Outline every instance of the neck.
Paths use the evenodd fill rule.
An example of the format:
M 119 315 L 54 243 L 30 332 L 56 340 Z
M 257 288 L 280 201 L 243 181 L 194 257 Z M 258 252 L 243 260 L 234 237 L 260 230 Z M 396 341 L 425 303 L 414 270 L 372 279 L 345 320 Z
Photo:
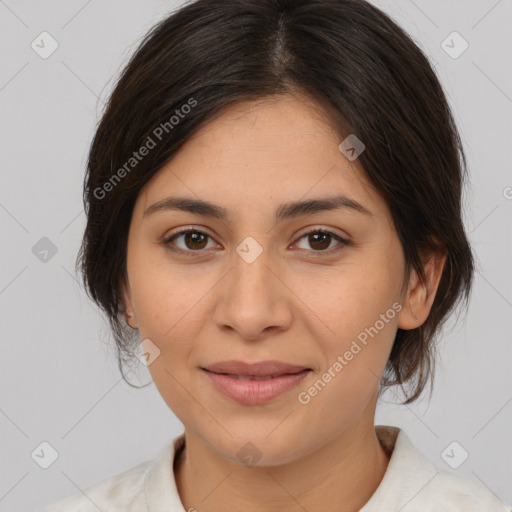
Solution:
M 251 512 L 272 511 L 295 512 L 300 508 L 312 512 L 334 509 L 346 512 L 358 511 L 370 498 L 379 485 L 385 473 L 389 458 L 379 442 L 372 423 L 365 428 L 358 424 L 326 443 L 305 457 L 282 465 L 249 468 L 225 459 L 206 445 L 200 438 L 186 431 L 186 446 L 174 468 L 178 490 L 185 510 L 195 509 L 206 512 L 230 509 Z

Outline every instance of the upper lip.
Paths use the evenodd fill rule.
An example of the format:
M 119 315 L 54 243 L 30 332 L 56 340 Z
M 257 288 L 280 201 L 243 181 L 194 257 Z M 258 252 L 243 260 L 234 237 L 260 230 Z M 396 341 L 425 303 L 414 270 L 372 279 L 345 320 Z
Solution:
M 283 362 L 271 360 L 253 363 L 246 363 L 242 361 L 231 360 L 215 363 L 201 368 L 212 372 L 233 375 L 256 376 L 277 376 L 286 374 L 297 373 L 301 371 L 311 369 L 304 366 L 288 364 Z

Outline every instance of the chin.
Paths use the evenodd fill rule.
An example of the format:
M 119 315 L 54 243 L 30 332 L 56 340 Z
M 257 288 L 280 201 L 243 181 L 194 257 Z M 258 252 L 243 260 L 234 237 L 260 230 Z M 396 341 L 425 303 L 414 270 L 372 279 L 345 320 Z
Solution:
M 304 455 L 305 447 L 303 440 L 299 436 L 300 428 L 295 435 L 284 429 L 278 433 L 277 423 L 273 420 L 271 428 L 256 429 L 253 424 L 252 428 L 245 429 L 243 432 L 227 429 L 233 436 L 223 432 L 222 439 L 210 440 L 211 446 L 223 457 L 231 462 L 251 467 L 277 466 L 289 463 Z M 265 421 L 265 427 L 269 424 Z M 301 442 L 297 442 L 299 438 Z

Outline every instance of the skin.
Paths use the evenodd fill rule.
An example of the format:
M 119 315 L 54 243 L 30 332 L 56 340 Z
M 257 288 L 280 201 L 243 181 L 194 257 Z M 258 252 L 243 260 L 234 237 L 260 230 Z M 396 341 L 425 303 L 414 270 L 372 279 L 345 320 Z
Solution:
M 425 263 L 427 282 L 421 285 L 414 270 L 405 284 L 405 260 L 387 205 L 354 163 L 345 158 L 338 148 L 342 139 L 325 119 L 320 108 L 304 98 L 286 95 L 255 102 L 244 102 L 231 107 L 200 130 L 142 189 L 135 204 L 129 233 L 127 259 L 128 282 L 124 295 L 128 324 L 160 349 L 160 355 L 148 366 L 160 394 L 185 427 L 186 449 L 174 468 L 180 498 L 186 510 L 297 511 L 302 506 L 309 512 L 331 509 L 355 512 L 367 502 L 383 478 L 389 460 L 375 433 L 374 420 L 379 382 L 398 328 L 415 329 L 427 319 L 446 257 L 434 253 Z M 298 387 L 261 406 L 240 405 L 219 393 L 199 367 L 233 358 L 249 362 L 273 359 L 314 369 Z M 396 302 L 403 307 L 307 405 L 299 403 L 298 394 L 309 389 L 365 329 L 373 325 Z M 362 204 L 372 216 L 347 209 L 310 213 L 275 224 L 274 211 L 281 203 L 344 194 Z M 172 194 L 214 202 L 230 211 L 227 221 L 172 209 L 144 216 L 145 209 Z M 161 242 L 181 229 L 193 227 L 210 236 L 195 242 L 182 235 L 174 239 L 174 246 L 194 254 L 190 257 L 175 254 Z M 254 238 L 263 250 L 256 260 L 248 264 L 235 250 L 247 236 Z M 245 466 L 236 455 L 249 441 L 256 446 L 262 457 L 254 467 Z M 303 233 L 313 226 L 351 241 L 345 246 L 332 236 L 322 244 Z

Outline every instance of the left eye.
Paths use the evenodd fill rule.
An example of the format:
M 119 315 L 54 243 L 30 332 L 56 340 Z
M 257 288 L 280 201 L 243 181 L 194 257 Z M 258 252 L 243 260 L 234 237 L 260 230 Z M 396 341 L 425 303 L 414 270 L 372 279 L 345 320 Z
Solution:
M 194 229 L 189 229 L 177 233 L 165 239 L 162 243 L 171 250 L 175 252 L 190 255 L 189 253 L 200 252 L 204 249 L 213 248 L 207 246 L 208 239 L 213 240 L 209 235 L 201 231 Z M 305 238 L 314 252 L 330 252 L 333 239 L 339 243 L 334 247 L 340 248 L 340 246 L 349 245 L 348 241 L 329 231 L 323 231 L 318 229 L 304 234 L 299 238 L 299 242 Z M 185 245 L 181 247 L 174 241 L 181 239 Z
M 331 232 L 327 231 L 316 230 L 306 233 L 300 237 L 299 241 L 307 237 L 307 243 L 313 248 L 314 252 L 327 252 L 326 248 L 327 249 L 332 249 L 329 247 L 334 238 L 340 243 L 337 245 L 347 245 L 348 241 L 345 240 L 339 236 Z

